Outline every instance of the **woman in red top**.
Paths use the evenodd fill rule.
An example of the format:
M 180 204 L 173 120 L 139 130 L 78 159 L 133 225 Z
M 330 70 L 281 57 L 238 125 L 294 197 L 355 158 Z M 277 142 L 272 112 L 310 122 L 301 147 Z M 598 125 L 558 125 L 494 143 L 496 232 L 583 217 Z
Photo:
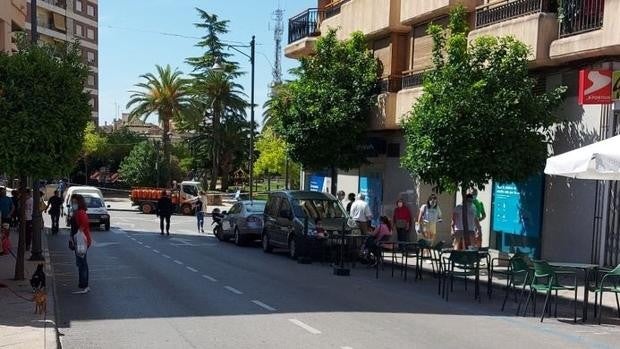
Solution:
M 81 231 L 85 235 L 87 247 L 90 247 L 92 242 L 90 232 L 89 220 L 86 212 L 87 208 L 85 201 L 82 195 L 76 194 L 71 199 L 71 207 L 73 213 L 71 219 L 71 237 L 70 244 L 73 250 L 76 250 L 77 243 L 76 238 L 76 234 Z M 78 268 L 79 276 L 79 285 L 80 291 L 74 293 L 88 293 L 90 290 L 88 283 L 89 275 L 87 260 L 87 253 L 80 255 L 76 252 L 76 264 Z
M 396 207 L 394 211 L 393 217 L 393 221 L 396 228 L 397 232 L 398 241 L 408 241 L 408 235 L 411 226 L 412 218 L 409 208 L 407 207 L 402 199 L 399 199 L 396 203 Z

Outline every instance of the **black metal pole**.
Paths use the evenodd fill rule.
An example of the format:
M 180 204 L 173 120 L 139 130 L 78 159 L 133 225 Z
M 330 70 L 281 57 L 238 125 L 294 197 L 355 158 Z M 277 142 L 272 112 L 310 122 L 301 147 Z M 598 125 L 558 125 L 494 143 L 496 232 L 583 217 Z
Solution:
M 340 257 L 339 266 L 338 264 L 334 265 L 333 270 L 334 275 L 341 276 L 350 276 L 350 269 L 346 268 L 345 269 L 344 261 L 345 243 L 346 223 L 347 225 L 346 220 L 343 222 L 341 234 L 340 253 Z
M 252 36 L 251 45 L 251 105 L 250 133 L 250 152 L 249 156 L 250 168 L 249 172 L 250 196 L 250 200 L 254 199 L 253 198 L 253 170 L 254 166 L 253 162 L 254 152 L 254 132 L 255 104 L 254 97 L 255 99 L 255 36 Z
M 38 28 L 37 7 L 37 0 L 31 0 L 31 16 L 30 20 L 31 24 L 31 42 L 32 44 L 36 44 L 38 40 Z

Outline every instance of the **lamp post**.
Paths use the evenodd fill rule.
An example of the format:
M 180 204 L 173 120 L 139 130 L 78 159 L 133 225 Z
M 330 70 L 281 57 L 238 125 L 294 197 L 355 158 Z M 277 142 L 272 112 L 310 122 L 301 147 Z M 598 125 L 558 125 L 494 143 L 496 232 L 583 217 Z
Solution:
M 250 102 L 251 106 L 250 127 L 250 142 L 249 165 L 249 192 L 250 200 L 252 200 L 254 188 L 253 187 L 253 171 L 254 163 L 253 165 L 254 149 L 254 129 L 255 107 L 255 45 L 255 36 L 252 36 L 252 39 L 250 43 L 250 55 L 238 49 L 238 47 L 248 47 L 246 46 L 227 45 L 227 47 L 249 58 L 251 65 L 251 87 Z M 220 62 L 219 59 L 216 59 L 211 69 L 217 72 L 224 72 L 225 69 Z

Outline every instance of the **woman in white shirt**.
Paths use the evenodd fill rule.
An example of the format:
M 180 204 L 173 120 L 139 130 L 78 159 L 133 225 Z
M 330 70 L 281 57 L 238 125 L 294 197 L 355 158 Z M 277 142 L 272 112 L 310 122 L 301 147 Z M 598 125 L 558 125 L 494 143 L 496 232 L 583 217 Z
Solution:
M 420 211 L 418 218 L 418 223 L 421 231 L 425 238 L 433 244 L 436 237 L 437 227 L 437 223 L 442 221 L 442 214 L 441 210 L 438 205 L 437 195 L 433 194 L 429 196 L 429 197 L 426 203 L 421 206 Z

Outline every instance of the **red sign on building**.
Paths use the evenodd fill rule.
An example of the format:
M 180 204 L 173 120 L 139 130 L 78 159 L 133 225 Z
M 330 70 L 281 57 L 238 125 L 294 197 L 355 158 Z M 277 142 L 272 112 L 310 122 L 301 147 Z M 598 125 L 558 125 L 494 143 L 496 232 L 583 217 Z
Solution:
M 581 70 L 579 76 L 579 105 L 590 104 L 608 104 L 612 103 L 612 70 Z

